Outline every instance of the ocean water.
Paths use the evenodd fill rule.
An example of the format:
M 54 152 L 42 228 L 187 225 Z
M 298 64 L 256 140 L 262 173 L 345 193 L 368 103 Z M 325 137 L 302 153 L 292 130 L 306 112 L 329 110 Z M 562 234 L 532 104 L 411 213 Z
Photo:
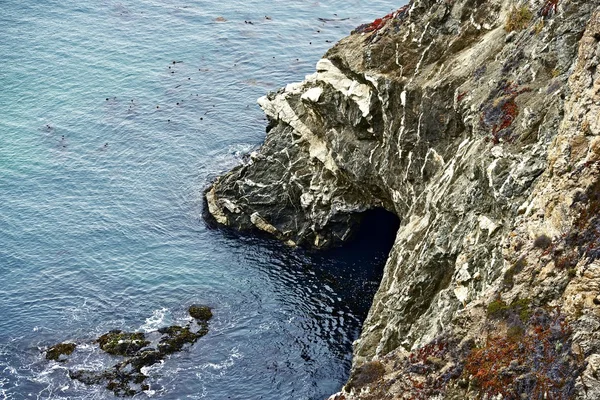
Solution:
M 208 335 L 148 371 L 150 389 L 135 398 L 187 399 L 321 399 L 338 390 L 347 378 L 351 359 L 351 344 L 356 338 L 379 280 L 390 243 L 387 236 L 360 235 L 353 246 L 322 253 L 292 250 L 268 239 L 247 237 L 208 227 L 202 219 L 202 190 L 219 174 L 235 166 L 243 155 L 259 146 L 265 135 L 266 120 L 255 102 L 258 97 L 312 73 L 321 54 L 354 27 L 381 16 L 402 5 L 386 1 L 296 0 L 160 0 L 114 1 L 3 0 L 0 13 L 0 399 L 102 399 L 115 397 L 101 386 L 88 386 L 69 380 L 67 368 L 100 369 L 92 341 L 107 330 L 147 331 L 186 321 L 186 309 L 192 302 L 211 305 L 214 315 Z M 43 349 L 63 340 L 79 343 L 83 354 L 65 364 L 44 360 Z

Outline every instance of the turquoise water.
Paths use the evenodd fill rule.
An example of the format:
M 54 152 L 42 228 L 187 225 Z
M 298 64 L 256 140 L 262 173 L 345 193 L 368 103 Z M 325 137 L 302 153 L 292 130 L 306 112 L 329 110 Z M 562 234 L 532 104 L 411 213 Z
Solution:
M 250 238 L 208 228 L 202 220 L 202 191 L 213 178 L 238 163 L 241 156 L 257 147 L 264 138 L 265 118 L 254 102 L 259 96 L 313 72 L 316 61 L 333 43 L 358 25 L 385 14 L 401 5 L 382 1 L 138 1 L 86 0 L 73 3 L 44 0 L 7 0 L 0 7 L 0 353 L 0 398 L 97 399 L 114 397 L 106 389 L 70 381 L 66 368 L 99 368 L 93 349 L 65 365 L 44 360 L 43 349 L 68 339 L 84 345 L 110 329 L 149 330 L 184 321 L 188 305 L 201 302 L 215 308 L 208 335 L 149 371 L 151 389 L 135 398 L 278 399 L 320 399 L 338 390 L 348 376 L 352 346 L 378 282 L 387 246 L 360 246 L 322 254 L 293 251 L 269 240 Z

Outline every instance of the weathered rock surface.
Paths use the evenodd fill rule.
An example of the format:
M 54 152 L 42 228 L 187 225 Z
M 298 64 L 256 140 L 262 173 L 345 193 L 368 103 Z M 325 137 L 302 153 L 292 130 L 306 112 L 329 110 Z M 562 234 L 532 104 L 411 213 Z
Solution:
M 292 245 L 324 247 L 347 240 L 365 209 L 386 208 L 402 220 L 378 291 L 360 337 L 355 344 L 353 374 L 341 398 L 478 398 L 501 395 L 505 398 L 600 398 L 600 204 L 600 0 L 416 0 L 394 13 L 363 26 L 335 45 L 317 65 L 316 73 L 258 100 L 271 122 L 264 145 L 242 165 L 216 180 L 206 193 L 208 211 L 217 222 L 242 230 L 262 230 Z
M 138 332 L 124 332 L 120 330 L 114 330 L 102 335 L 95 341 L 101 350 L 113 356 L 120 357 L 115 364 L 105 370 L 91 370 L 68 368 L 70 378 L 77 380 L 88 385 L 103 385 L 117 396 L 133 396 L 143 391 L 149 390 L 150 386 L 146 381 L 148 376 L 144 374 L 144 369 L 162 361 L 168 356 L 182 350 L 184 346 L 193 344 L 200 338 L 208 333 L 208 322 L 212 317 L 211 307 L 200 305 L 192 305 L 187 311 L 194 320 L 183 327 L 176 325 L 162 328 L 148 333 Z M 68 361 L 67 356 L 71 355 L 76 349 L 76 344 L 70 343 L 61 343 L 49 348 L 46 352 L 46 359 L 62 362 Z

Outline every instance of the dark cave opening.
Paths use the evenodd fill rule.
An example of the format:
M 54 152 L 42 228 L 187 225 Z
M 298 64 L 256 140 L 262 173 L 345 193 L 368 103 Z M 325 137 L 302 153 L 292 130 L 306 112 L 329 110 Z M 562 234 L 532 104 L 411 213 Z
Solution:
M 360 318 L 364 320 L 372 303 L 373 298 L 378 288 L 382 278 L 385 265 L 390 251 L 395 241 L 396 235 L 400 225 L 400 219 L 393 213 L 381 208 L 361 212 L 358 225 L 349 240 L 340 246 L 316 252 L 311 252 L 310 257 L 314 265 L 319 265 L 321 271 L 326 272 L 330 279 L 334 279 L 336 288 L 345 294 L 345 299 Z
M 395 241 L 396 235 L 400 225 L 400 220 L 397 215 L 382 208 L 377 208 L 366 211 L 360 215 L 360 221 L 358 226 L 351 238 L 344 247 L 353 246 L 357 246 L 361 247 L 368 246 L 378 250 L 384 250 L 386 253 L 390 251 Z
M 372 304 L 373 298 L 381 282 L 386 262 L 395 240 L 401 221 L 395 214 L 382 208 L 376 208 L 357 214 L 352 234 L 348 240 L 336 246 L 318 250 L 303 247 L 291 248 L 272 236 L 261 231 L 241 232 L 229 227 L 217 225 L 205 211 L 205 220 L 210 228 L 219 228 L 221 234 L 235 242 L 239 241 L 252 246 L 258 246 L 275 258 L 280 259 L 292 270 L 296 268 L 304 270 L 307 276 L 312 275 L 335 290 L 343 303 L 349 307 L 360 321 L 364 321 Z

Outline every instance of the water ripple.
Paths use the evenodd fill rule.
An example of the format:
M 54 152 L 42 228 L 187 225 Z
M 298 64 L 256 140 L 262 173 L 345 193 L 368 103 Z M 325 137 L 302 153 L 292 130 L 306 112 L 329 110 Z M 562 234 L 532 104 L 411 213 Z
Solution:
M 144 0 L 130 4 L 115 0 L 66 2 L 25 0 L 3 4 L 0 20 L 1 90 L 0 153 L 0 264 L 0 398 L 102 399 L 110 395 L 101 387 L 89 387 L 69 379 L 65 368 L 101 368 L 111 360 L 92 346 L 94 339 L 110 329 L 149 330 L 186 320 L 188 305 L 201 302 L 215 308 L 209 334 L 192 347 L 149 370 L 151 389 L 142 396 L 155 398 L 264 399 L 319 399 L 337 390 L 346 378 L 350 363 L 350 350 L 377 284 L 385 249 L 318 256 L 288 249 L 278 243 L 209 229 L 201 222 L 202 190 L 219 174 L 235 166 L 264 139 L 265 117 L 255 104 L 256 98 L 312 72 L 320 55 L 355 26 L 389 12 L 387 1 L 276 1 Z M 63 340 L 75 340 L 81 348 L 75 359 L 63 365 L 44 360 L 43 349 Z M 333 23 L 323 23 L 318 17 L 334 17 L 334 13 L 350 19 Z M 368 268 L 378 256 L 380 267 Z

